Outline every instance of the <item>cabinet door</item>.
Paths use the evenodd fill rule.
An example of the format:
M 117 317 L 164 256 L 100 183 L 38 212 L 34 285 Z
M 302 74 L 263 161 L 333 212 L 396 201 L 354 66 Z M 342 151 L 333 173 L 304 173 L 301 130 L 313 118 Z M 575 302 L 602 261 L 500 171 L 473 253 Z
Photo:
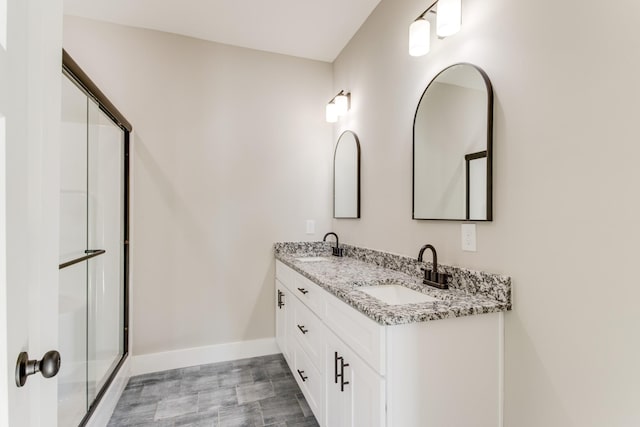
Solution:
M 343 342 L 332 333 L 328 331 L 326 339 L 326 353 L 325 357 L 326 365 L 326 414 L 327 426 L 336 427 L 383 427 L 385 423 L 385 381 Z
M 276 278 L 276 340 L 279 347 L 286 359 L 290 359 L 288 340 L 289 327 L 287 326 L 292 308 L 290 294 L 287 288 L 281 284 Z

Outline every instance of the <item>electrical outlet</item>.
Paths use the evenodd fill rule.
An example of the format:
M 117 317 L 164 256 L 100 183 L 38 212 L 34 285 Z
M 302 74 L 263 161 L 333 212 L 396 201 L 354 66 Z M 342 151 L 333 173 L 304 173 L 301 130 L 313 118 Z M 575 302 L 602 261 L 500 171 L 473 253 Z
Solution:
M 307 220 L 306 223 L 306 234 L 311 235 L 315 234 L 315 221 L 313 220 Z
M 476 252 L 476 224 L 462 224 L 461 227 L 462 246 L 462 250 L 472 252 Z

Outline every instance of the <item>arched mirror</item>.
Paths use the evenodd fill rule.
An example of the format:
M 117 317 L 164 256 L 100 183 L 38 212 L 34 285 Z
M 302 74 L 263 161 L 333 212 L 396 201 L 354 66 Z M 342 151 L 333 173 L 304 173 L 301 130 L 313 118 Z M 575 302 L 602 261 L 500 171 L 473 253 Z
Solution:
M 357 135 L 351 131 L 345 131 L 339 138 L 335 148 L 334 159 L 334 218 L 360 218 L 360 145 Z
M 443 70 L 429 83 L 419 102 L 414 119 L 413 140 L 413 219 L 492 221 L 492 152 L 493 94 L 491 84 L 485 72 L 472 64 L 454 64 Z

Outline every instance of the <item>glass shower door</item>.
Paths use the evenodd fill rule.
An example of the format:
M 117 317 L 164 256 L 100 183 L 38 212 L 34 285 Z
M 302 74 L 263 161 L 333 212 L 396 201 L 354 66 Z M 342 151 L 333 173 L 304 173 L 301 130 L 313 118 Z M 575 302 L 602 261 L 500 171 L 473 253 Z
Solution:
M 58 382 L 58 423 L 59 427 L 76 426 L 84 422 L 126 354 L 125 335 L 125 292 L 126 174 L 125 165 L 127 136 L 86 92 L 65 75 L 62 79 L 62 119 L 60 199 L 60 258 L 59 337 L 62 362 Z
M 83 257 L 87 242 L 87 96 L 82 92 L 67 78 L 62 76 L 62 120 L 60 192 L 60 265 Z M 59 274 L 59 350 L 62 362 L 58 377 L 58 426 L 77 426 L 84 417 L 87 407 L 86 385 L 87 381 L 87 285 L 87 262 L 79 262 L 60 269 Z
M 91 250 L 105 250 L 104 254 L 95 258 L 88 265 L 88 326 L 87 330 L 88 386 L 88 400 L 92 402 L 115 368 L 123 355 L 123 316 L 124 312 L 123 255 L 124 232 L 123 223 L 124 172 L 123 167 L 123 159 L 124 133 L 99 107 L 93 100 L 89 99 L 88 108 L 88 213 L 88 245 Z

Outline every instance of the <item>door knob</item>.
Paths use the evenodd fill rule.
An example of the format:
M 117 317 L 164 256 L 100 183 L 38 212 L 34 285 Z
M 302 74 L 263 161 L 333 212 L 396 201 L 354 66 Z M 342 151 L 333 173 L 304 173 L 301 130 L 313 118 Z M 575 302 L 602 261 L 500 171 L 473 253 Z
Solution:
M 20 387 L 24 386 L 27 380 L 27 377 L 39 372 L 46 378 L 50 378 L 56 375 L 60 369 L 61 359 L 59 352 L 53 350 L 47 352 L 40 361 L 36 360 L 29 360 L 28 352 L 21 352 L 18 357 L 16 368 L 16 385 Z

